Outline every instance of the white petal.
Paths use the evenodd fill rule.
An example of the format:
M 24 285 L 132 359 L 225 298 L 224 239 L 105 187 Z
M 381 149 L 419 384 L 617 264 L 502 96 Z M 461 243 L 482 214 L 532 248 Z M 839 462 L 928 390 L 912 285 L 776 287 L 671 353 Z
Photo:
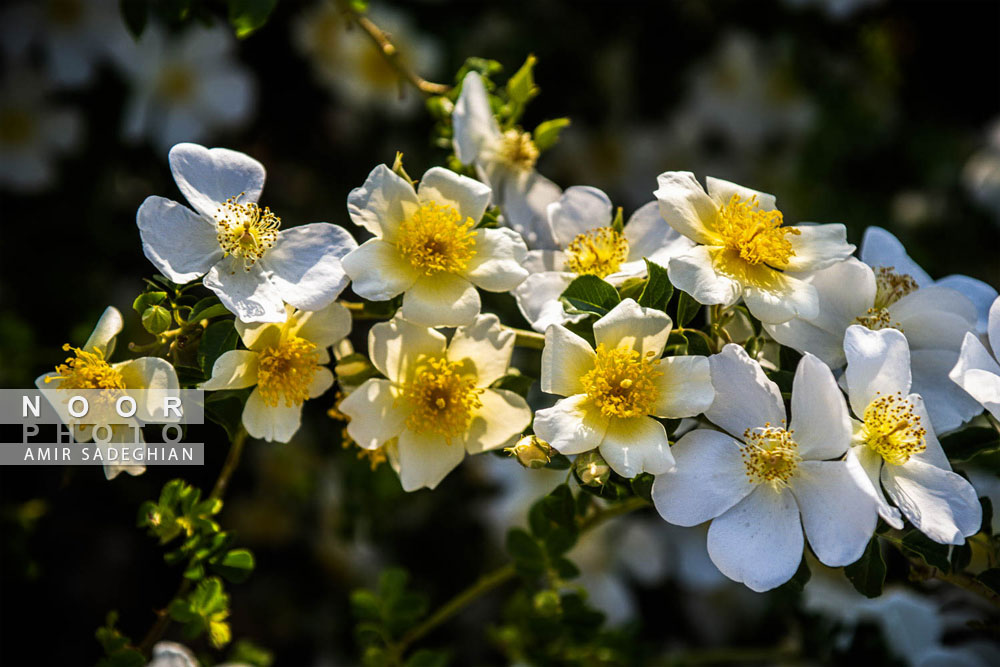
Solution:
M 877 506 L 874 500 L 860 485 L 845 461 L 802 461 L 792 481 L 791 488 L 801 512 L 803 525 L 810 544 L 820 561 L 829 566 L 836 567 L 847 565 L 856 561 L 861 557 L 875 529 L 878 518 Z
M 832 368 L 839 368 L 846 363 L 843 348 L 843 332 L 833 333 L 820 328 L 811 323 L 801 319 L 794 318 L 780 324 L 763 324 L 765 331 L 780 344 L 793 349 L 803 354 L 810 353 L 815 355 Z
M 991 348 L 995 354 L 1000 353 L 1000 298 L 996 299 L 990 308 L 989 315 L 988 338 Z
M 966 331 L 975 331 L 977 314 L 973 303 L 959 293 L 948 288 L 934 285 L 919 289 L 905 296 L 888 308 L 891 319 L 899 324 L 898 328 L 905 332 L 910 347 L 914 349 L 923 348 L 959 350 Z
M 706 180 L 706 189 L 713 201 L 720 207 L 728 204 L 734 194 L 738 195 L 742 201 L 747 201 L 753 197 L 757 198 L 759 208 L 764 211 L 771 211 L 777 209 L 775 196 L 727 181 L 709 176 Z
M 610 227 L 612 220 L 612 203 L 604 192 L 596 188 L 588 186 L 573 186 L 565 190 L 559 200 L 550 204 L 547 208 L 547 216 L 552 229 L 554 240 L 558 247 L 565 248 L 577 236 L 602 227 Z
M 693 526 L 719 516 L 734 506 L 754 490 L 741 455 L 740 444 L 724 433 L 706 429 L 697 429 L 684 435 L 671 449 L 675 462 L 674 470 L 657 476 L 652 489 L 652 496 L 656 509 L 666 521 L 679 526 Z
M 476 387 L 486 387 L 507 374 L 514 346 L 516 336 L 513 331 L 502 327 L 498 317 L 492 314 L 478 316 L 471 324 L 457 329 L 448 347 L 447 358 L 453 362 L 465 361 L 475 369 Z
M 705 415 L 711 422 L 723 428 L 740 440 L 746 430 L 763 427 L 768 423 L 779 427 L 786 419 L 785 409 L 778 386 L 766 377 L 759 363 L 751 359 L 740 345 L 727 344 L 720 353 L 709 357 L 712 380 L 716 392 L 715 399 Z
M 217 295 L 224 306 L 232 312 L 243 322 L 283 322 L 286 318 L 286 310 L 279 291 L 267 278 L 259 264 L 255 265 L 248 271 L 244 269 L 243 264 L 232 257 L 228 257 L 215 264 L 204 277 L 203 284 Z
M 934 430 L 939 433 L 945 433 L 955 430 L 982 412 L 982 406 L 960 387 L 948 379 L 949 373 L 959 360 L 959 353 L 949 350 L 929 350 L 913 349 L 911 353 L 911 371 L 912 377 L 911 392 L 920 395 L 926 403 L 929 418 Z
M 324 349 L 338 342 L 350 333 L 352 321 L 350 313 L 342 304 L 335 302 L 323 309 L 316 311 L 299 311 L 295 313 L 295 322 L 289 329 L 291 333 L 316 344 L 318 348 Z
M 540 385 L 543 392 L 565 396 L 583 393 L 584 389 L 580 380 L 582 376 L 594 368 L 596 356 L 592 348 L 584 339 L 560 325 L 553 325 L 545 332 L 545 344 L 542 352 Z
M 479 294 L 475 287 L 464 277 L 453 274 L 442 273 L 432 276 L 423 276 L 405 293 L 401 310 L 404 317 L 416 323 L 428 326 L 461 326 L 469 323 L 480 313 L 481 303 Z
M 500 135 L 499 128 L 490 108 L 488 97 L 480 73 L 470 71 L 463 80 L 462 90 L 452 113 L 453 141 L 456 155 L 462 163 L 468 165 L 478 158 L 484 146 Z
M 974 304 L 977 314 L 976 329 L 978 333 L 986 333 L 988 326 L 988 319 L 991 306 L 998 297 L 997 290 L 988 284 L 970 277 L 962 275 L 951 275 L 936 281 L 935 285 L 952 289 L 962 294 Z
M 956 473 L 912 459 L 902 466 L 883 466 L 882 479 L 889 497 L 915 527 L 936 542 L 944 544 L 963 544 L 965 537 L 973 535 L 980 530 L 982 517 L 980 504 L 975 490 L 969 482 Z
M 794 253 L 790 258 L 784 270 L 793 271 L 813 271 L 825 268 L 849 258 L 855 250 L 855 246 L 846 242 L 846 227 L 842 224 L 802 224 L 794 227 L 800 234 L 790 234 L 785 237 L 792 245 Z
M 860 250 L 860 260 L 873 267 L 892 268 L 895 273 L 908 275 L 915 279 L 920 286 L 930 285 L 932 281 L 929 275 L 910 258 L 902 245 L 896 237 L 884 229 L 876 226 L 871 226 L 866 229 L 863 237 Z
M 257 384 L 258 354 L 248 350 L 230 350 L 219 356 L 214 362 L 210 379 L 198 385 L 199 390 L 243 389 Z
M 435 488 L 451 471 L 461 463 L 465 455 L 465 450 L 459 441 L 447 442 L 440 436 L 419 434 L 407 429 L 400 434 L 398 443 L 399 467 L 399 475 L 403 489 L 408 492 L 425 487 L 431 489 Z
M 513 289 L 523 282 L 529 272 L 523 266 L 527 256 L 527 248 L 522 238 L 513 230 L 502 228 L 497 229 L 479 229 L 475 231 L 476 243 L 476 254 L 470 261 L 463 275 L 471 282 L 482 289 L 493 292 L 505 292 Z
M 951 465 L 938 439 L 934 428 L 925 428 L 925 450 L 915 454 L 910 458 L 946 470 L 952 470 Z M 913 406 L 914 412 L 924 426 L 930 422 L 924 399 L 919 395 L 911 393 L 907 398 Z
M 792 493 L 786 489 L 776 492 L 767 485 L 762 485 L 733 508 L 713 521 L 709 529 L 707 546 L 711 559 L 723 574 L 757 592 L 770 590 L 790 580 L 795 575 L 801 560 L 804 543 L 798 508 Z
M 552 408 L 538 410 L 535 415 L 534 424 L 535 433 L 559 452 L 568 455 L 577 454 L 597 448 L 603 439 L 608 427 L 608 419 L 602 416 L 600 409 L 593 406 L 586 395 L 580 394 L 559 400 Z
M 661 215 L 658 202 L 654 200 L 637 209 L 628 220 L 624 228 L 624 234 L 629 244 L 629 261 L 646 258 L 653 262 L 665 267 L 671 257 L 681 254 L 692 248 L 694 244 L 689 238 L 681 234 L 667 223 Z
M 662 374 L 655 380 L 658 387 L 658 397 L 651 414 L 660 417 L 672 419 L 695 416 L 704 412 L 711 406 L 715 398 L 715 390 L 711 380 L 711 368 L 708 358 L 700 356 L 675 356 L 661 359 L 658 367 Z
M 727 276 L 719 274 L 715 269 L 709 250 L 704 246 L 697 246 L 670 259 L 667 266 L 669 279 L 676 288 L 686 292 L 701 304 L 710 305 L 718 304 L 733 305 L 738 301 L 742 293 L 741 285 Z
M 278 406 L 271 406 L 265 403 L 260 393 L 259 388 L 255 388 L 251 393 L 245 406 L 242 417 L 243 424 L 250 436 L 268 441 L 287 443 L 297 431 L 301 422 L 302 405 L 287 406 L 283 401 L 279 401 Z
M 504 223 L 522 236 L 529 248 L 544 248 L 551 249 L 555 247 L 551 229 L 546 214 L 547 206 L 558 199 L 561 193 L 560 188 L 548 179 L 534 171 L 526 172 L 511 172 L 507 171 L 498 185 L 492 182 L 495 197 L 498 191 L 500 197 L 498 203 L 502 209 Z
M 719 207 L 705 191 L 691 172 L 666 172 L 658 176 L 658 188 L 654 194 L 659 203 L 661 215 L 672 227 L 685 236 L 699 243 L 713 245 L 719 243 L 715 229 L 719 211 Z
M 800 456 L 807 460 L 823 460 L 841 457 L 850 447 L 853 430 L 845 400 L 830 369 L 815 356 L 807 354 L 800 361 L 794 377 L 791 404 L 791 428 L 794 432 L 794 440 L 798 443 Z
M 882 491 L 881 470 L 883 466 L 883 458 L 866 445 L 852 446 L 847 455 L 846 460 L 849 466 L 855 464 L 859 467 L 869 483 L 865 490 L 876 501 L 879 515 L 893 528 L 902 529 L 903 525 L 902 517 L 898 509 L 889 504 Z
M 552 325 L 560 325 L 585 318 L 586 314 L 569 315 L 559 298 L 572 281 L 576 278 L 575 274 L 563 272 L 549 271 L 530 275 L 512 291 L 522 314 L 531 324 L 534 330 L 544 332 Z
M 316 370 L 315 374 L 308 388 L 308 398 L 313 399 L 318 398 L 327 392 L 333 385 L 335 380 L 333 372 L 328 368 L 324 366 L 320 366 Z
M 348 197 L 348 210 L 353 222 L 387 241 L 394 241 L 399 226 L 419 205 L 416 193 L 411 185 L 385 165 L 381 164 L 374 168 L 362 186 L 352 190 Z
M 420 357 L 435 358 L 445 358 L 447 341 L 441 333 L 397 317 L 389 321 L 376 324 L 370 329 L 368 338 L 370 359 L 375 367 L 391 381 L 402 384 L 408 380 L 415 361 Z
M 193 143 L 180 143 L 172 147 L 169 154 L 170 167 L 178 187 L 195 210 L 210 219 L 214 219 L 219 209 L 229 198 L 238 197 L 241 202 L 258 202 L 265 180 L 265 170 L 261 163 L 242 153 L 224 148 L 209 149 Z
M 367 449 L 375 449 L 401 433 L 404 427 L 408 412 L 398 399 L 398 393 L 388 380 L 373 378 L 366 381 L 343 399 L 337 408 L 350 419 L 347 425 L 348 435 L 361 447 Z
M 420 202 L 435 202 L 441 205 L 448 205 L 456 208 L 463 221 L 470 217 L 476 224 L 481 220 L 491 198 L 490 187 L 471 178 L 457 174 L 449 169 L 434 167 L 427 171 L 418 185 L 417 195 Z
M 342 268 L 352 281 L 352 289 L 360 296 L 369 300 L 382 301 L 390 299 L 412 287 L 421 275 L 406 258 L 401 255 L 396 246 L 376 238 L 367 241 L 341 259 Z
M 555 272 L 566 272 L 565 263 L 565 254 L 559 250 L 529 250 L 523 265 L 526 270 L 530 273 Z
M 756 284 L 745 284 L 744 300 L 750 313 L 763 322 L 774 324 L 784 322 L 796 317 L 808 320 L 815 318 L 819 312 L 819 298 L 815 288 L 807 282 L 790 274 L 771 271 L 766 287 Z
M 320 310 L 334 301 L 348 284 L 348 278 L 341 264 L 341 259 L 349 252 L 357 248 L 357 243 L 343 228 L 327 223 L 313 223 L 284 230 L 279 234 L 277 242 L 262 258 L 261 263 L 271 283 L 275 285 L 285 302 L 302 310 Z
M 519 436 L 530 423 L 532 414 L 524 398 L 513 392 L 506 390 L 486 389 L 480 396 L 482 407 L 478 409 L 469 425 L 466 440 L 466 449 L 471 455 L 502 447 Z
M 666 432 L 662 424 L 649 416 L 625 419 L 611 419 L 599 449 L 601 454 L 615 472 L 626 478 L 632 478 L 643 472 L 658 475 L 665 473 L 674 468 L 674 462 Z
M 82 349 L 86 351 L 101 350 L 105 359 L 109 359 L 115 347 L 115 338 L 121 332 L 124 323 L 123 318 L 119 310 L 113 306 L 109 306 L 105 310 Z
M 948 375 L 955 383 L 996 417 L 1000 418 L 1000 367 L 975 335 L 967 332 L 958 361 Z
M 164 359 L 156 357 L 141 357 L 112 365 L 121 374 L 127 388 L 144 389 L 147 402 L 162 398 L 167 392 L 161 390 L 174 390 L 179 389 L 179 383 L 176 371 L 171 363 Z M 160 404 L 154 409 L 158 413 L 162 413 L 162 400 L 156 400 Z
M 910 357 L 906 339 L 902 333 L 894 329 L 872 331 L 860 325 L 852 325 L 846 331 L 844 344 L 847 363 L 845 375 L 851 407 L 855 415 L 860 417 L 878 394 L 886 395 L 900 393 L 905 396 L 910 393 L 911 380 Z
M 215 225 L 181 204 L 161 197 L 149 196 L 138 209 L 136 220 L 142 241 L 143 253 L 161 273 L 175 283 L 185 284 L 204 274 L 224 255 L 219 244 Z

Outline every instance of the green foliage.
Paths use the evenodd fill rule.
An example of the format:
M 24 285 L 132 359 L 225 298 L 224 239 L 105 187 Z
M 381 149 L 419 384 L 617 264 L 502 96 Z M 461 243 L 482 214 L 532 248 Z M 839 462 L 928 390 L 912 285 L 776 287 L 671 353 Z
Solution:
M 870 599 L 881 595 L 886 574 L 886 565 L 881 553 L 878 537 L 873 535 L 859 561 L 845 567 L 843 571 L 856 590 Z
M 568 312 L 577 313 L 591 313 L 602 317 L 621 301 L 616 289 L 608 283 L 594 275 L 582 275 L 574 279 L 561 295 L 561 299 L 565 303 Z
M 205 330 L 198 348 L 197 355 L 198 365 L 208 378 L 211 375 L 214 363 L 224 353 L 236 348 L 238 340 L 238 334 L 231 319 L 212 323 Z
M 571 119 L 564 117 L 541 122 L 535 128 L 532 134 L 532 139 L 537 149 L 541 152 L 545 152 L 554 146 L 558 141 L 562 131 L 571 124 Z
M 669 279 L 666 269 L 646 258 L 647 278 L 637 302 L 641 306 L 655 309 L 666 312 L 669 303 L 674 293 L 674 288 Z
M 137 521 L 138 528 L 147 528 L 150 535 L 159 539 L 160 544 L 166 544 L 183 534 L 189 538 L 197 534 L 218 532 L 220 526 L 211 518 L 221 510 L 222 501 L 214 498 L 202 500 L 200 490 L 177 478 L 165 483 L 157 502 L 147 501 L 140 506 Z
M 941 437 L 940 442 L 950 460 L 954 462 L 965 462 L 1000 451 L 1000 436 L 995 428 L 991 426 L 984 427 L 968 427 Z
M 200 582 L 192 593 L 174 599 L 167 608 L 171 619 L 181 624 L 183 635 L 188 639 L 194 639 L 207 632 L 212 645 L 217 648 L 224 646 L 231 640 L 231 630 L 227 621 L 229 614 L 229 597 L 225 591 L 221 580 L 215 576 Z
M 165 308 L 158 305 L 154 305 L 145 309 L 141 316 L 141 321 L 143 326 L 146 331 L 154 335 L 162 333 L 170 327 L 171 323 L 171 313 Z
M 394 664 L 395 641 L 420 621 L 428 612 L 428 597 L 409 588 L 409 574 L 401 568 L 390 568 L 381 573 L 376 591 L 358 589 L 352 592 L 350 600 L 353 615 L 358 621 L 354 630 L 355 636 L 362 649 L 363 664 L 375 666 Z M 445 664 L 446 658 L 443 653 L 425 650 L 416 652 L 406 664 L 423 665 Z
M 145 658 L 140 651 L 132 647 L 130 639 L 122 634 L 116 627 L 118 616 L 117 611 L 110 611 L 107 615 L 105 625 L 97 629 L 95 635 L 97 640 L 101 645 L 106 655 L 97 663 L 97 667 L 143 667 L 146 663 Z
M 678 298 L 676 318 L 676 325 L 682 327 L 686 327 L 694 318 L 700 308 L 700 304 L 686 292 L 680 291 Z
M 228 17 L 237 37 L 243 39 L 254 33 L 266 24 L 278 0 L 228 0 Z
M 119 9 L 126 27 L 135 39 L 141 37 L 151 17 L 169 25 L 176 25 L 192 20 L 197 20 L 208 25 L 214 21 L 214 12 L 222 6 L 226 6 L 226 16 L 237 37 L 242 39 L 254 33 L 266 24 L 278 0 L 228 0 L 224 3 L 218 3 L 208 0 L 119 0 Z M 351 4 L 356 6 L 362 4 L 355 0 Z
M 245 639 L 235 641 L 228 655 L 227 663 L 248 665 L 251 667 L 271 667 L 274 661 L 273 653 Z

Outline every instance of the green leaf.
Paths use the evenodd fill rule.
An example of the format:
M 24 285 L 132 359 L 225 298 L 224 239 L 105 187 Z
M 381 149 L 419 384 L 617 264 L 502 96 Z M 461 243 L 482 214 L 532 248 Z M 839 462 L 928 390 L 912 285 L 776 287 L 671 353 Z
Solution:
M 616 289 L 608 283 L 594 275 L 582 275 L 573 280 L 560 297 L 566 300 L 571 307 L 579 311 L 594 313 L 602 317 L 620 302 L 620 298 Z
M 979 498 L 979 501 L 982 507 L 982 516 L 981 529 L 987 536 L 993 536 L 992 527 L 993 510 L 991 498 L 984 496 Z
M 873 536 L 859 560 L 845 567 L 844 572 L 857 591 L 869 598 L 878 597 L 882 593 L 886 572 L 886 565 L 882 556 L 878 536 Z
M 235 549 L 227 552 L 220 562 L 212 565 L 213 569 L 228 580 L 234 583 L 240 583 L 246 580 L 250 575 L 255 567 L 255 563 L 253 555 L 249 550 L 243 549 Z
M 133 302 L 132 307 L 140 316 L 145 312 L 147 308 L 160 304 L 167 298 L 167 293 L 163 291 L 149 291 L 138 295 Z
M 506 542 L 507 551 L 511 556 L 519 573 L 529 576 L 541 574 L 545 568 L 545 556 L 540 544 L 525 531 L 519 528 L 513 528 L 508 532 Z
M 687 292 L 679 291 L 677 307 L 677 325 L 681 327 L 686 327 L 692 320 L 698 312 L 701 306 L 698 302 L 693 299 Z
M 804 555 L 796 572 L 792 579 L 781 586 L 781 588 L 792 591 L 796 593 L 801 593 L 811 577 L 811 573 Z
M 540 152 L 544 152 L 556 144 L 559 138 L 561 131 L 571 124 L 570 119 L 565 117 L 544 121 L 537 126 L 533 132 L 533 141 L 536 147 Z
M 578 567 L 571 561 L 564 557 L 559 556 L 551 560 L 552 567 L 561 579 L 572 579 L 578 577 L 581 573 Z
M 525 398 L 528 392 L 536 380 L 531 377 L 517 373 L 511 373 L 501 378 L 492 384 L 491 388 L 511 391 Z
M 666 269 L 659 265 L 646 259 L 647 273 L 648 277 L 644 288 L 637 301 L 640 306 L 657 309 L 665 312 L 675 290 L 669 279 Z
M 911 529 L 902 539 L 901 546 L 907 552 L 920 558 L 928 565 L 944 572 L 950 572 L 951 567 L 949 559 L 949 546 L 936 543 L 915 529 Z
M 449 657 L 447 653 L 443 651 L 426 649 L 419 649 L 412 654 L 405 664 L 405 667 L 446 667 L 449 662 Z
M 223 353 L 237 348 L 238 334 L 231 320 L 213 322 L 205 330 L 199 345 L 197 355 L 199 365 L 205 374 L 210 377 L 215 362 Z
M 205 319 L 209 319 L 222 316 L 231 316 L 232 314 L 226 307 L 213 297 L 207 297 L 194 305 L 187 319 L 188 322 L 197 322 Z
M 230 440 L 235 437 L 242 424 L 242 415 L 245 404 L 253 388 L 246 388 L 239 390 L 223 390 L 210 393 L 205 402 L 205 416 L 212 421 L 224 428 Z
M 241 39 L 245 38 L 266 24 L 278 0 L 229 0 L 229 21 L 233 28 L 237 37 Z
M 228 656 L 227 662 L 233 664 L 248 665 L 252 667 L 271 667 L 274 661 L 274 657 L 272 653 L 264 648 L 257 645 L 246 639 L 241 639 L 236 642 L 233 647 Z
M 137 39 L 141 36 L 147 24 L 148 18 L 148 3 L 144 0 L 120 0 L 119 5 L 120 11 L 127 28 L 134 38 Z
M 164 307 L 158 305 L 154 305 L 145 309 L 141 315 L 141 322 L 145 330 L 154 335 L 162 333 L 170 327 L 171 323 L 171 313 Z
M 1000 451 L 1000 439 L 996 430 L 991 427 L 969 427 L 959 431 L 940 437 L 940 442 L 950 460 L 960 462 L 970 460 L 979 455 Z
M 534 83 L 533 74 L 533 68 L 537 61 L 534 55 L 529 55 L 524 63 L 521 67 L 507 82 L 507 92 L 510 99 L 514 102 L 520 105 L 524 104 L 537 94 L 537 89 Z
M 652 503 L 652 488 L 655 478 L 652 474 L 646 473 L 641 473 L 634 478 L 630 482 L 631 487 L 636 496 L 642 498 L 648 502 Z
M 381 619 L 382 613 L 381 606 L 378 597 L 371 591 L 364 589 L 359 589 L 352 592 L 350 598 L 352 613 L 357 619 L 362 620 L 375 621 Z

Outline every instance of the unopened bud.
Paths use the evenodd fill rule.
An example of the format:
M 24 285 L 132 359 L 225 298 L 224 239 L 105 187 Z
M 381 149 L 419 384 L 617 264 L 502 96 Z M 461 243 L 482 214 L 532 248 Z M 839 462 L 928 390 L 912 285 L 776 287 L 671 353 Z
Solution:
M 524 437 L 518 441 L 516 445 L 506 448 L 505 451 L 516 458 L 520 464 L 526 468 L 533 469 L 541 468 L 550 462 L 552 453 L 551 447 L 544 441 L 533 435 L 529 435 Z
M 547 617 L 552 617 L 558 615 L 561 611 L 561 600 L 557 591 L 551 590 L 544 590 L 535 594 L 533 598 L 533 605 L 536 611 L 540 616 Z
M 609 480 L 611 472 L 610 467 L 600 454 L 595 450 L 580 454 L 574 462 L 574 468 L 577 476 L 582 484 L 593 487 L 601 486 Z

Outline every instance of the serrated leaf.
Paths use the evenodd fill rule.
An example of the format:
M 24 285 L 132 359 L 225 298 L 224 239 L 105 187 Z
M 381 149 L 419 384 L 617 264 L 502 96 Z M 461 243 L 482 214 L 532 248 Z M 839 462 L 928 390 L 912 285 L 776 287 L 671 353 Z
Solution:
M 882 593 L 886 572 L 886 565 L 881 552 L 878 536 L 873 536 L 860 559 L 844 568 L 844 573 L 858 592 L 869 598 L 878 597 Z
M 666 269 L 659 265 L 646 259 L 647 273 L 648 278 L 641 294 L 637 300 L 640 306 L 657 309 L 665 312 L 674 291 L 674 288 L 669 279 Z
M 603 316 L 620 302 L 620 298 L 616 289 L 608 283 L 594 275 L 583 275 L 574 279 L 562 294 L 561 298 L 566 300 L 571 307 L 582 312 L 588 312 Z

